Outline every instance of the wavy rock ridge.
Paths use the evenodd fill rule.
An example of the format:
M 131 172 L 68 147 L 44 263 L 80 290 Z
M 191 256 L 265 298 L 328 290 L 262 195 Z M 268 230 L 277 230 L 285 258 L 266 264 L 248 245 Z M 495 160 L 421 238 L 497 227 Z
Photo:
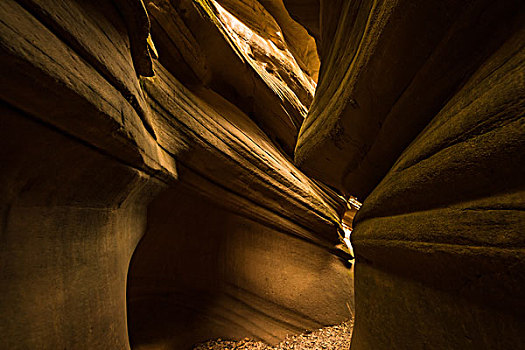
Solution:
M 524 206 L 525 12 L 521 0 L 436 1 L 156 0 L 71 1 L 53 0 L 5 0 L 0 3 L 0 220 L 0 349 L 190 349 L 194 344 L 218 337 L 238 340 L 248 337 L 276 344 L 289 335 L 343 322 L 356 314 L 351 350 L 412 349 L 524 349 Z M 338 248 L 350 231 L 355 256 L 355 287 L 348 253 Z M 363 203 L 356 215 L 355 197 Z

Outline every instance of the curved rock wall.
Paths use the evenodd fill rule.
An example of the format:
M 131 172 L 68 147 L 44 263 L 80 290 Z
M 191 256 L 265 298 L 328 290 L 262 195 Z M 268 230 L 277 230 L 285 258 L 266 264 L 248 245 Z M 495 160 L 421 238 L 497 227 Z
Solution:
M 223 5 L 227 10 L 240 19 L 249 26 L 255 29 L 260 35 L 273 41 L 280 48 L 289 48 L 300 67 L 312 77 L 317 82 L 319 67 L 320 63 L 314 38 L 309 35 L 305 28 L 291 18 L 282 0 L 263 0 L 259 1 L 243 0 L 220 0 L 219 3 Z
M 138 349 L 185 349 L 198 342 L 221 337 L 240 339 L 247 337 L 264 340 L 269 343 L 277 343 L 287 335 L 317 328 L 351 317 L 352 303 L 351 279 L 348 270 L 331 251 L 305 239 L 301 239 L 284 231 L 279 231 L 220 206 L 189 188 L 173 187 L 158 196 L 149 208 L 147 232 L 134 254 L 128 277 L 128 316 L 132 347 Z M 347 300 L 348 305 L 341 302 L 342 297 Z
M 524 113 L 525 109 L 523 3 L 518 1 L 481 1 L 441 1 L 362 1 L 342 2 L 336 10 L 333 3 L 322 3 L 321 15 L 334 14 L 330 21 L 321 19 L 321 74 L 315 98 L 301 131 L 296 151 L 296 161 L 307 173 L 365 201 L 355 218 L 352 242 L 356 256 L 355 279 L 356 317 L 352 349 L 520 349 L 525 347 L 522 334 L 525 326 L 523 295 L 525 264 L 523 233 L 525 229 L 524 203 L 525 155 Z
M 0 247 L 1 273 L 0 330 L 3 335 L 0 347 L 7 349 L 54 349 L 58 348 L 119 349 L 128 348 L 126 317 L 126 276 L 131 255 L 145 229 L 147 204 L 164 185 L 177 177 L 174 164 L 156 144 L 147 125 L 147 106 L 136 78 L 132 57 L 126 49 L 129 45 L 125 26 L 114 7 L 106 2 L 63 5 L 59 2 L 24 2 L 5 1 L 0 4 L 2 16 L 0 41 L 1 53 L 1 140 L 2 241 Z
M 519 349 L 523 347 L 524 241 L 524 103 L 525 12 L 521 1 L 293 1 L 219 1 L 261 36 L 258 44 L 245 33 L 234 33 L 214 1 L 117 0 L 113 1 L 7 0 L 0 2 L 0 163 L 1 225 L 0 268 L 0 347 L 12 349 L 43 348 L 127 349 L 131 346 L 138 349 L 183 348 L 212 337 L 242 338 L 250 336 L 274 343 L 287 334 L 339 322 L 353 314 L 353 280 L 344 264 L 349 256 L 335 248 L 346 203 L 341 196 L 302 173 L 290 161 L 295 146 L 295 162 L 310 175 L 364 202 L 354 221 L 352 239 L 356 256 L 356 320 L 352 349 Z M 315 39 L 322 64 L 316 94 L 303 124 L 310 89 L 293 75 L 295 70 L 315 78 L 311 45 L 301 54 L 297 47 L 312 40 L 291 19 L 298 20 Z M 299 60 L 289 65 L 262 50 L 266 39 L 278 48 L 288 46 Z
M 0 169 L 0 207 L 2 220 L 0 250 L 0 349 L 129 349 L 128 327 L 133 348 L 169 346 L 175 350 L 214 336 L 240 338 L 252 336 L 274 342 L 288 333 L 339 322 L 351 316 L 347 306 L 352 292 L 352 280 L 344 263 L 348 256 L 334 248 L 338 241 L 339 217 L 345 205 L 344 200 L 302 174 L 276 146 L 274 134 L 256 124 L 257 120 L 223 97 L 228 95 L 212 79 L 217 70 L 206 58 L 214 46 L 196 45 L 204 40 L 190 31 L 191 25 L 178 18 L 154 17 L 153 29 L 188 28 L 172 41 L 164 40 L 159 46 L 158 55 L 179 53 L 175 58 L 156 61 L 155 37 L 148 39 L 149 18 L 141 1 L 72 1 L 8 0 L 0 2 Z M 274 96 L 265 101 L 278 101 L 271 106 L 288 118 L 280 100 Z M 317 273 L 300 285 L 300 276 L 315 267 Z M 258 78 L 238 62 L 247 82 Z M 257 87 L 263 96 L 270 96 L 271 89 L 259 81 Z M 215 47 L 230 47 L 217 31 Z M 180 304 L 190 306 L 191 315 L 178 313 Z M 238 90 L 240 78 L 228 80 Z M 190 324 L 186 315 L 202 322 Z M 292 147 L 297 129 L 288 141 Z M 137 243 L 148 232 L 136 252 Z M 193 20 L 210 20 L 202 16 Z
M 487 1 L 468 3 L 461 1 L 415 3 L 410 1 L 377 3 L 371 1 L 344 2 L 337 10 L 333 4 L 327 5 L 326 16 L 333 12 L 333 16 L 325 21 L 327 25 L 322 28 L 321 48 L 327 46 L 321 58 L 323 65 L 315 99 L 299 135 L 295 158 L 298 165 L 341 191 L 364 199 L 384 176 L 406 147 L 467 81 L 483 62 L 519 28 L 520 1 L 499 2 L 496 6 Z
M 126 319 L 126 276 L 131 255 L 145 229 L 147 202 L 164 186 L 143 172 L 103 153 L 11 106 L 2 103 L 1 137 L 3 141 L 0 156 L 2 163 L 2 243 L 0 249 L 1 274 L 0 329 L 3 335 L 0 345 L 4 349 L 49 349 L 54 348 L 123 349 L 128 347 Z
M 266 54 L 248 35 L 237 38 L 213 1 L 207 0 L 196 2 L 189 0 L 174 2 L 163 0 L 149 0 L 147 5 L 152 17 L 153 26 L 152 31 L 154 41 L 159 42 L 159 61 L 173 75 L 188 86 L 205 85 L 234 104 L 253 120 L 270 138 L 275 146 L 292 158 L 298 132 L 311 100 L 313 86 L 306 86 L 305 76 L 297 64 L 286 58 L 279 63 L 287 62 L 289 66 L 284 70 L 274 63 L 284 56 L 279 48 L 273 47 L 277 57 Z M 187 76 L 193 72 L 200 79 L 193 79 Z M 271 46 L 262 38 L 257 42 Z M 303 79 L 298 79 L 301 74 Z

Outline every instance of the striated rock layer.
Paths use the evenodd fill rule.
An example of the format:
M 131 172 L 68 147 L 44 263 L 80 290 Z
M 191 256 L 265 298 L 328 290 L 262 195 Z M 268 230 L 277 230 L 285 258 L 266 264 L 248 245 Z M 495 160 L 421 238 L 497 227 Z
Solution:
M 294 108 L 237 56 L 234 48 L 212 21 L 213 17 L 191 2 L 93 1 L 8 0 L 0 2 L 0 169 L 1 240 L 0 247 L 0 349 L 130 349 L 152 349 L 183 349 L 211 337 L 243 338 L 248 336 L 276 343 L 287 334 L 341 322 L 351 316 L 352 278 L 345 263 L 349 256 L 334 248 L 338 242 L 339 218 L 346 205 L 341 197 L 302 174 L 289 160 L 300 124 L 293 122 Z M 297 88 L 278 78 L 275 86 L 292 91 Z
M 128 319 L 132 347 L 139 349 L 156 349 L 160 347 L 174 349 L 191 348 L 195 343 L 216 338 L 241 339 L 246 337 L 259 339 L 271 344 L 279 343 L 286 335 L 319 328 L 336 320 L 350 318 L 350 274 L 337 256 L 306 239 L 299 239 L 285 231 L 278 230 L 231 211 L 217 207 L 215 203 L 187 188 L 174 187 L 158 196 L 149 208 L 147 232 L 134 253 L 128 276 Z M 348 301 L 348 306 L 341 302 L 345 297 Z
M 473 1 L 357 1 L 321 2 L 319 44 L 321 55 L 321 71 L 316 95 L 299 136 L 295 157 L 297 164 L 307 173 L 365 202 L 355 218 L 352 240 L 356 256 L 355 279 L 356 317 L 352 349 L 523 349 L 525 274 L 525 216 L 523 211 L 525 203 L 525 87 L 524 82 L 525 34 L 523 1 Z M 306 16 L 300 11 L 295 17 Z
M 409 349 L 524 349 L 525 227 L 525 118 L 525 20 L 522 0 L 427 1 L 165 0 L 64 1 L 60 0 L 5 0 L 0 3 L 0 239 L 0 349 L 186 349 L 209 338 L 253 338 L 276 344 L 287 335 L 342 322 L 354 313 L 352 277 L 347 254 L 336 248 L 347 201 L 336 192 L 364 203 L 359 211 L 347 211 L 342 224 L 353 227 L 352 240 L 356 257 L 354 350 Z

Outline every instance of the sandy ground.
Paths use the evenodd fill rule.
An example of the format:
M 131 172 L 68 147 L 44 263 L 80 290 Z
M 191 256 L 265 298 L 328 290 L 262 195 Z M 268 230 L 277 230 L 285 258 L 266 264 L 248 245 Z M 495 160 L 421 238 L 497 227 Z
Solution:
M 353 328 L 353 323 L 349 321 L 342 324 L 324 328 L 308 333 L 288 337 L 279 344 L 275 346 L 271 346 L 261 342 L 248 339 L 240 341 L 228 341 L 219 339 L 196 345 L 193 350 L 286 350 L 349 350 L 351 337 Z

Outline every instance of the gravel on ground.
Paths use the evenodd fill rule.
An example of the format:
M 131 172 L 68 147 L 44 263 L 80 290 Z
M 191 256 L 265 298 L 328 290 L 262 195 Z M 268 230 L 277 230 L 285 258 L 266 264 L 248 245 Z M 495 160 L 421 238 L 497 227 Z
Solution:
M 353 322 L 349 321 L 338 325 L 324 328 L 310 332 L 298 335 L 289 336 L 276 346 L 272 346 L 264 343 L 246 338 L 240 341 L 231 341 L 219 339 L 210 341 L 196 345 L 193 350 L 349 350 L 351 337 L 353 328 Z

